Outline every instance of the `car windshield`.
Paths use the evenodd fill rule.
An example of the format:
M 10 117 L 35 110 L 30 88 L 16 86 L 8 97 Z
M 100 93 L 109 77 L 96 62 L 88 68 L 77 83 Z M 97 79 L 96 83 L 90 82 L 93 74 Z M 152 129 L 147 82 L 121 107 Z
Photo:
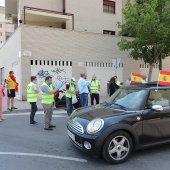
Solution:
M 122 89 L 117 90 L 111 97 L 106 100 L 106 104 L 107 103 L 113 106 L 118 107 L 122 109 L 129 110 L 135 110 L 139 109 L 139 106 L 140 108 L 142 102 L 146 95 L 147 91 L 145 90 L 140 90 L 126 89 L 120 88 Z

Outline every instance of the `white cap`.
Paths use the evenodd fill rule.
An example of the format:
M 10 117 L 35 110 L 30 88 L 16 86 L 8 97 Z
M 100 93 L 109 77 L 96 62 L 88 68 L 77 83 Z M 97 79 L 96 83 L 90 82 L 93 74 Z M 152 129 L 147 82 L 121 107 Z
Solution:
M 77 80 L 73 77 L 70 79 L 75 82 Z

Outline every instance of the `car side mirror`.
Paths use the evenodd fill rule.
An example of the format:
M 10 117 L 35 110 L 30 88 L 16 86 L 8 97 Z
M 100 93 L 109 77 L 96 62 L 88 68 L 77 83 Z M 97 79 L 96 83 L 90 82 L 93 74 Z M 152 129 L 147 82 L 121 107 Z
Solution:
M 151 107 L 153 108 L 152 109 L 155 111 L 159 111 L 157 112 L 162 111 L 163 111 L 163 107 L 160 105 L 155 105 Z

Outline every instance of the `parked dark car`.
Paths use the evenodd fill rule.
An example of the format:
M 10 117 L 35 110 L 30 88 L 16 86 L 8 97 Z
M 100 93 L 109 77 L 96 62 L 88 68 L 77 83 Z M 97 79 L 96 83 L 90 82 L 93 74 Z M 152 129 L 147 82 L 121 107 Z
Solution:
M 141 149 L 155 145 L 170 142 L 170 109 L 169 105 L 170 97 L 170 87 L 161 86 L 157 87 L 157 84 L 152 84 L 131 85 L 122 87 L 118 90 L 109 98 L 105 102 L 98 105 L 81 108 L 78 109 L 73 112 L 67 125 L 67 129 L 68 135 L 71 140 L 75 146 L 83 151 L 92 155 L 97 156 L 101 155 L 110 163 L 117 164 L 125 162 L 131 155 L 132 151 Z

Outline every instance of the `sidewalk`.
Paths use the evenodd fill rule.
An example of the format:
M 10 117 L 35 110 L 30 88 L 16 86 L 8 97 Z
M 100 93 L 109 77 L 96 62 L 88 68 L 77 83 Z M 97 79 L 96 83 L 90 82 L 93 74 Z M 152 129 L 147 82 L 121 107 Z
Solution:
M 3 97 L 3 102 L 2 113 L 4 114 L 9 113 L 28 112 L 30 111 L 30 104 L 26 101 L 22 101 L 15 99 L 14 104 L 14 106 L 18 108 L 18 109 L 11 111 L 7 111 L 7 97 L 5 97 L 7 96 Z M 38 100 L 37 103 L 38 111 L 42 111 L 43 110 L 41 102 L 41 100 Z M 100 102 L 106 101 L 105 100 L 109 97 L 107 96 L 100 96 Z M 90 97 L 89 99 L 89 102 L 88 102 L 90 106 L 91 101 L 90 103 Z M 56 108 L 58 109 L 63 109 L 61 108 Z M 57 109 L 55 108 L 54 108 L 55 111 Z

